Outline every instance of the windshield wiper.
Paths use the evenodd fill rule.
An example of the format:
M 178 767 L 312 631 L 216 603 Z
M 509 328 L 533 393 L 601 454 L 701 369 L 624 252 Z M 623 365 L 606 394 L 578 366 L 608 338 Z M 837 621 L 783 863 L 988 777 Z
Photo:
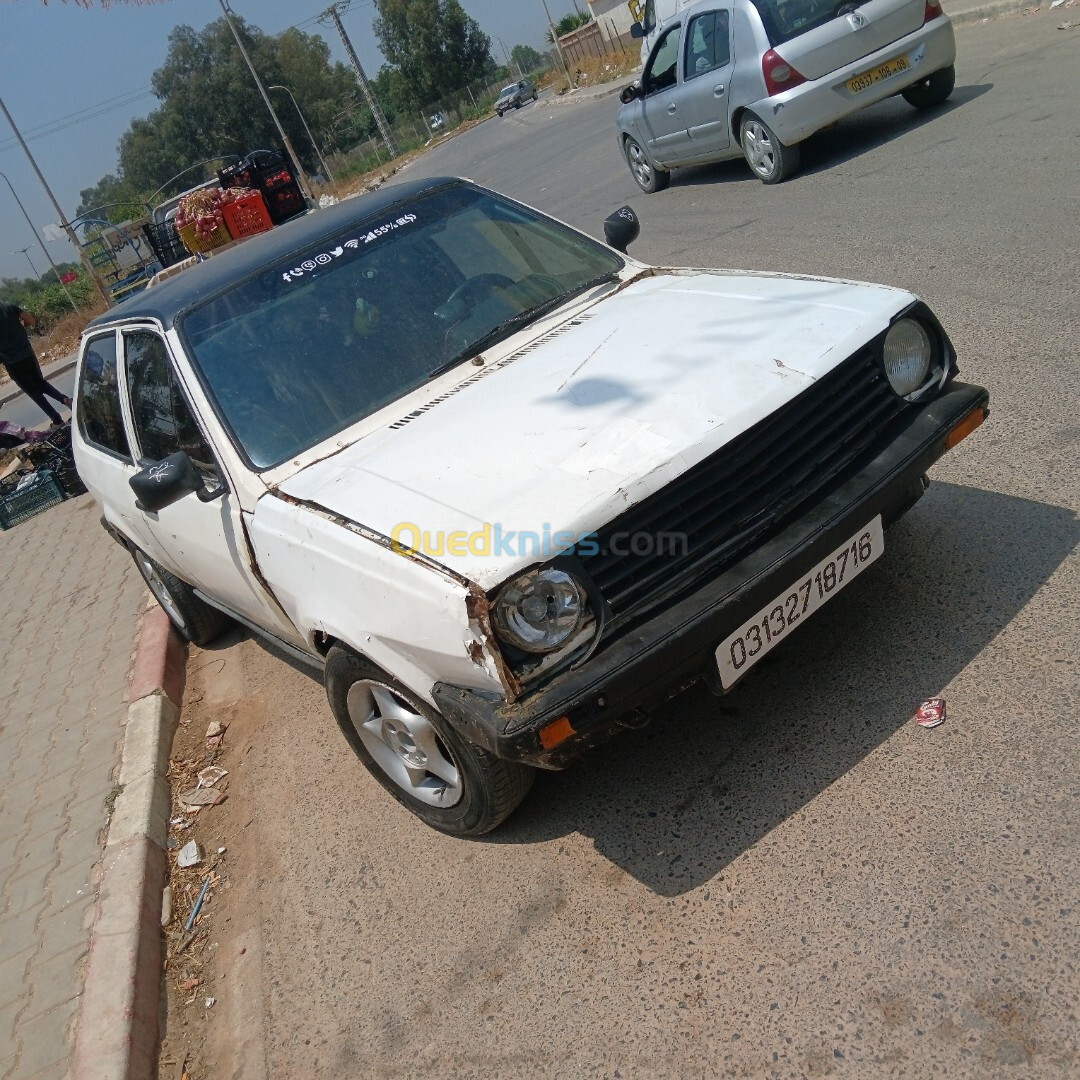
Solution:
M 615 278 L 619 271 L 607 272 L 583 283 L 570 291 L 532 306 L 500 322 L 480 337 L 469 344 L 467 348 L 450 360 L 431 371 L 428 376 L 429 379 L 435 378 L 477 354 L 490 345 L 508 337 L 518 330 L 567 302 L 588 289 L 602 284 Z

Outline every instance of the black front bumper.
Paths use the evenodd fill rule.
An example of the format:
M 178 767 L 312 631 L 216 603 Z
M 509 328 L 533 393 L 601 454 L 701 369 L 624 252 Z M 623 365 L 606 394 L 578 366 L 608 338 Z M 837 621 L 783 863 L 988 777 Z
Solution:
M 939 397 L 911 412 L 907 426 L 870 461 L 748 556 L 605 644 L 579 669 L 569 669 L 513 703 L 445 683 L 437 683 L 432 693 L 444 716 L 470 741 L 503 758 L 545 768 L 562 768 L 588 747 L 604 741 L 625 723 L 628 714 L 655 705 L 701 677 L 718 686 L 714 651 L 717 644 L 879 514 L 886 526 L 903 514 L 922 495 L 926 470 L 945 453 L 948 432 L 975 411 L 985 416 L 989 400 L 985 388 L 954 382 Z M 539 730 L 564 715 L 576 734 L 548 750 L 541 744 Z

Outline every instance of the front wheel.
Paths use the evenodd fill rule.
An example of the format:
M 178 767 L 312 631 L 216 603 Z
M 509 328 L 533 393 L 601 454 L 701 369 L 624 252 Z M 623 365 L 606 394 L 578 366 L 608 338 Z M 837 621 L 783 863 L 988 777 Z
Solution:
M 746 161 L 756 176 L 765 184 L 777 184 L 788 178 L 799 168 L 799 147 L 784 145 L 766 123 L 751 113 L 747 113 L 740 124 L 740 141 Z
M 496 829 L 517 807 L 531 788 L 536 771 L 515 763 L 507 762 L 468 742 L 430 706 L 373 664 L 343 647 L 331 648 L 325 666 L 325 684 L 332 711 L 348 742 L 373 777 L 396 799 L 432 828 L 456 836 L 478 836 Z
M 936 72 L 901 92 L 902 96 L 909 104 L 918 109 L 932 108 L 943 103 L 951 94 L 955 85 L 955 67 L 951 65 Z
M 656 168 L 649 159 L 640 145 L 632 137 L 627 137 L 625 143 L 626 156 L 632 175 L 640 188 L 646 193 L 653 193 L 664 190 L 670 182 L 670 172 Z
M 134 549 L 132 554 L 137 567 L 148 587 L 177 630 L 187 640 L 199 646 L 210 643 L 232 625 L 232 620 L 222 612 L 197 597 L 191 587 L 166 570 L 140 550 Z

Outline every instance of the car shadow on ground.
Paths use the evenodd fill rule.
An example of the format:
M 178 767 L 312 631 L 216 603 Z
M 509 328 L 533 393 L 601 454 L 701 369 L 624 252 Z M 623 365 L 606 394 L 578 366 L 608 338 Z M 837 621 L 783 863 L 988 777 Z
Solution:
M 936 483 L 916 508 L 887 534 L 885 558 L 815 616 L 814 633 L 797 635 L 776 650 L 728 696 L 719 701 L 697 686 L 666 703 L 645 731 L 627 733 L 561 774 L 541 774 L 525 805 L 485 842 L 507 844 L 543 843 L 576 832 L 592 837 L 596 850 L 658 895 L 677 896 L 708 882 L 736 858 L 849 771 L 911 719 L 918 702 L 941 691 L 983 651 L 1045 583 L 1080 540 L 1080 523 L 1072 510 L 967 487 Z M 948 737 L 950 725 L 971 724 L 975 717 L 954 716 L 934 737 Z
M 981 96 L 993 88 L 993 84 L 985 83 L 957 87 L 945 103 L 933 109 L 914 109 L 899 97 L 892 97 L 860 111 L 815 134 L 801 144 L 801 165 L 793 180 L 821 172 L 858 157 L 937 120 Z M 746 181 L 759 182 L 742 158 L 715 164 L 682 168 L 672 171 L 671 187 L 705 185 Z M 950 136 L 935 145 L 951 141 L 957 136 Z

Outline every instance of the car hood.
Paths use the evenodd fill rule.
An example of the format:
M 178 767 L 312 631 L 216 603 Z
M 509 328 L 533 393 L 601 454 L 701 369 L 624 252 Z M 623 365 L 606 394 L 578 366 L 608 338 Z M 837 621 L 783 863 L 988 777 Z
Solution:
M 540 333 L 526 331 L 486 354 L 483 368 L 464 365 L 437 382 L 419 404 L 414 396 L 376 430 L 281 481 L 281 492 L 425 552 L 448 568 L 487 589 L 551 555 L 553 534 L 586 535 L 648 496 L 789 401 L 886 327 L 892 317 L 915 299 L 911 294 L 882 286 L 788 276 L 697 271 L 649 271 Z

